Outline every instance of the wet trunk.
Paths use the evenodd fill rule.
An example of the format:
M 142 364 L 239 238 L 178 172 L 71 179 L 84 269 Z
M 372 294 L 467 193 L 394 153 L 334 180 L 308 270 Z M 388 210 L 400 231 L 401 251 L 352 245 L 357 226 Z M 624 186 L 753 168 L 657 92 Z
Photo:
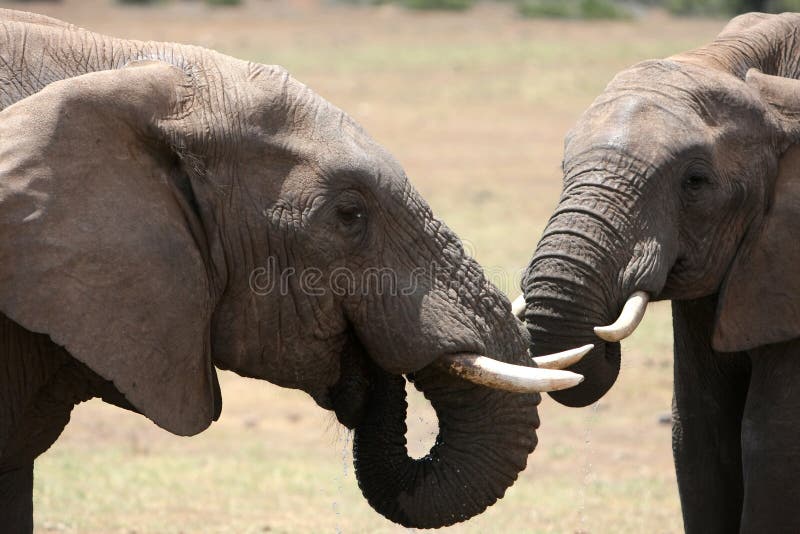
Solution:
M 364 496 L 375 509 L 389 519 L 407 527 L 436 528 L 463 521 L 480 513 L 504 495 L 506 489 L 513 484 L 537 443 L 536 430 L 539 424 L 537 411 L 540 395 L 525 395 L 505 393 L 476 386 L 441 372 L 433 365 L 408 377 L 431 403 L 439 420 L 439 434 L 428 455 L 420 459 L 409 458 L 406 448 L 406 418 L 405 379 L 373 368 L 368 412 L 355 431 L 353 454 L 356 474 Z

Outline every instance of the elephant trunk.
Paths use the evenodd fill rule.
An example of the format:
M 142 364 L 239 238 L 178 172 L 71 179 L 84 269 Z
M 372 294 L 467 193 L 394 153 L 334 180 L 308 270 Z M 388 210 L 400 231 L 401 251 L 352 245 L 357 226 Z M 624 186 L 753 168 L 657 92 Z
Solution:
M 638 208 L 634 194 L 622 200 L 614 197 L 609 187 L 575 181 L 567 188 L 555 214 L 550 221 L 523 278 L 523 288 L 526 300 L 525 317 L 531 337 L 533 355 L 567 348 L 576 344 L 595 343 L 595 348 L 569 370 L 584 375 L 584 382 L 573 388 L 550 394 L 554 399 L 563 404 L 576 407 L 585 406 L 597 401 L 613 386 L 619 373 L 621 352 L 619 342 L 598 339 L 593 328 L 614 323 L 629 297 L 639 290 L 654 295 L 660 291 L 667 271 L 659 240 L 648 238 L 648 228 L 637 228 L 633 221 Z M 608 183 L 613 177 L 599 183 Z
M 399 300 L 383 307 L 394 314 L 384 323 L 357 323 L 358 348 L 364 348 L 367 390 L 364 411 L 356 422 L 353 449 L 355 472 L 364 497 L 380 514 L 407 527 L 438 528 L 469 519 L 496 502 L 515 481 L 537 443 L 539 393 L 517 393 L 492 389 L 452 374 L 452 358 L 471 354 L 486 357 L 515 366 L 533 367 L 537 364 L 528 356 L 529 338 L 526 330 L 512 315 L 508 301 L 485 277 L 479 265 L 465 254 L 459 241 L 443 224 L 436 222 L 438 239 L 448 243 L 426 290 L 406 302 L 416 306 L 401 308 Z M 411 459 L 406 448 L 406 421 L 405 375 L 428 398 L 438 417 L 439 431 L 435 444 L 424 458 Z M 387 343 L 386 334 L 396 333 L 393 346 Z M 387 323 L 405 325 L 403 329 L 387 327 Z M 410 367 L 409 355 L 417 357 Z M 415 320 L 409 330 L 409 318 Z
M 568 283 L 564 280 L 559 281 L 559 291 L 550 291 L 549 274 L 566 265 L 554 265 L 541 261 L 536 263 L 538 271 L 531 270 L 531 275 L 526 280 L 525 291 L 528 303 L 525 317 L 532 340 L 532 349 L 535 353 L 552 351 L 559 347 L 566 347 L 573 343 L 594 343 L 594 349 L 568 369 L 585 376 L 582 383 L 570 389 L 549 393 L 553 398 L 564 405 L 576 407 L 586 406 L 598 400 L 614 385 L 620 369 L 620 344 L 605 342 L 596 338 L 592 328 L 598 324 L 605 324 L 603 311 L 606 306 L 603 302 L 587 302 L 587 291 L 584 283 Z M 586 280 L 585 284 L 597 283 Z
M 460 522 L 480 513 L 499 499 L 526 466 L 527 458 L 536 446 L 539 421 L 536 407 L 540 401 L 540 394 L 515 394 L 484 388 L 452 376 L 430 365 L 408 377 L 431 403 L 439 419 L 439 434 L 428 455 L 419 459 L 410 458 L 406 449 L 406 408 L 404 378 L 373 367 L 369 409 L 355 431 L 353 454 L 356 475 L 364 496 L 375 509 L 389 519 L 407 527 L 436 528 Z

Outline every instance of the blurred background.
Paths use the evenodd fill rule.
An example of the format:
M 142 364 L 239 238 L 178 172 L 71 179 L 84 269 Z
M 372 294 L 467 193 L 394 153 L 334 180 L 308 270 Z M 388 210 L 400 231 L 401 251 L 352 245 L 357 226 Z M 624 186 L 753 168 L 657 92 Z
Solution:
M 668 56 L 712 40 L 732 14 L 752 9 L 771 10 L 800 9 L 800 1 L 654 0 L 632 3 L 603 0 L 512 0 L 497 2 L 466 0 L 194 0 L 67 0 L 43 2 L 0 2 L 0 6 L 48 14 L 95 31 L 127 38 L 192 43 L 258 62 L 281 65 L 326 98 L 352 115 L 397 157 L 437 213 L 461 236 L 494 281 L 513 298 L 518 294 L 519 272 L 527 263 L 561 189 L 560 161 L 564 134 L 616 72 L 642 59 Z M 200 436 L 180 439 L 157 428 L 147 420 L 93 400 L 77 408 L 63 437 L 36 463 L 36 532 L 122 533 L 201 532 L 404 532 L 381 517 L 362 498 L 350 464 L 351 435 L 302 393 L 222 372 L 224 406 L 221 420 Z M 500 502 L 470 522 L 450 528 L 451 532 L 662 533 L 682 531 L 672 458 L 669 418 L 672 384 L 670 305 L 657 303 L 633 338 L 625 342 L 622 373 L 613 391 L 595 406 L 579 410 L 561 407 L 545 396 L 541 409 L 540 443 L 520 479 Z M 436 434 L 436 420 L 423 398 L 412 396 L 408 448 L 418 456 L 426 453 Z

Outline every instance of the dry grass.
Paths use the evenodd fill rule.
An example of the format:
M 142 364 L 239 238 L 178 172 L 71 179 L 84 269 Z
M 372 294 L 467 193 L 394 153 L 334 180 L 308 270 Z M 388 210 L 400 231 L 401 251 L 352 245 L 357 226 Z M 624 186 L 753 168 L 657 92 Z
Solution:
M 617 70 L 638 60 L 668 55 L 711 39 L 723 22 L 678 20 L 657 16 L 631 22 L 596 23 L 519 20 L 506 5 L 482 5 L 464 14 L 410 13 L 389 6 L 362 9 L 306 2 L 254 1 L 239 9 L 208 9 L 197 3 L 180 2 L 156 8 L 119 8 L 106 1 L 67 1 L 60 4 L 27 2 L 16 6 L 50 14 L 98 31 L 126 37 L 192 42 L 263 62 L 282 64 L 322 95 L 349 112 L 396 154 L 432 206 L 467 242 L 503 289 L 515 295 L 519 269 L 526 264 L 560 190 L 559 160 L 564 133 Z M 37 462 L 36 525 L 41 532 L 402 532 L 371 510 L 360 495 L 350 465 L 348 438 L 332 418 L 300 393 L 224 373 L 222 383 L 225 404 L 222 420 L 200 436 L 188 439 L 171 436 L 141 418 L 95 401 L 79 407 L 63 437 Z M 658 416 L 669 411 L 671 392 L 671 340 L 668 305 L 654 307 L 635 338 L 627 342 L 622 374 L 615 389 L 595 407 L 576 411 L 544 399 L 539 448 L 507 497 L 473 521 L 451 528 L 452 532 L 679 532 L 681 523 L 671 458 L 669 426 L 657 424 Z M 416 398 L 410 442 L 420 450 L 433 431 L 426 406 Z

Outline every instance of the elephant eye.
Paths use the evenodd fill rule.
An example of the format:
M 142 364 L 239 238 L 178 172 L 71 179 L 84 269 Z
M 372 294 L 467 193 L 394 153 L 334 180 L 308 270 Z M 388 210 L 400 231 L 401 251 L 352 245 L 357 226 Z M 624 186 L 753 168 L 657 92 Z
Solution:
M 368 214 L 365 201 L 362 195 L 356 191 L 350 190 L 341 193 L 335 200 L 333 215 L 339 234 L 347 240 L 354 243 L 359 242 L 366 236 Z
M 366 212 L 361 203 L 348 203 L 338 206 L 336 212 L 340 233 L 347 239 L 352 242 L 360 242 L 366 236 Z
M 696 192 L 700 190 L 708 184 L 709 180 L 705 176 L 699 175 L 689 175 L 682 183 L 682 187 L 685 191 L 690 192 Z
M 345 206 L 340 206 L 337 211 L 337 214 L 342 224 L 346 226 L 351 226 L 359 223 L 363 221 L 365 217 L 364 211 L 360 206 L 354 205 L 347 205 Z

